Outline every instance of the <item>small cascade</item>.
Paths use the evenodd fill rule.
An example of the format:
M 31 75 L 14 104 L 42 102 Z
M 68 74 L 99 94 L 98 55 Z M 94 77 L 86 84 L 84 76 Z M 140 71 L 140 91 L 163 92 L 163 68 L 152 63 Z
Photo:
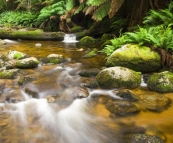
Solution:
M 74 43 L 78 42 L 76 39 L 76 35 L 74 34 L 65 34 L 63 42 L 68 43 Z

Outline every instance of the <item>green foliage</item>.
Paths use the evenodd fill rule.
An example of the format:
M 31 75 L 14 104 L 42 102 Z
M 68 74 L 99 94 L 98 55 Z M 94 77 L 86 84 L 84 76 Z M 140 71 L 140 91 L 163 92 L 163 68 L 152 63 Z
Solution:
M 168 26 L 169 27 L 165 27 L 162 25 L 160 25 L 156 27 L 151 27 L 147 29 L 139 27 L 139 30 L 135 32 L 127 32 L 123 34 L 123 35 L 118 38 L 111 40 L 112 45 L 107 45 L 101 52 L 105 53 L 108 56 L 117 49 L 126 44 L 130 43 L 137 44 L 141 45 L 148 46 L 154 49 L 159 48 L 161 48 L 165 50 L 171 52 L 169 53 L 173 53 L 173 33 L 172 29 Z
M 62 0 L 58 2 L 49 6 L 45 7 L 41 10 L 39 15 L 37 19 L 37 22 L 39 26 L 41 23 L 46 21 L 50 19 L 51 16 L 55 16 L 59 15 L 58 16 L 62 15 L 66 12 L 65 9 L 65 2 Z
M 36 25 L 35 20 L 37 16 L 37 13 L 26 12 L 20 11 L 5 11 L 7 12 L 2 12 L 4 13 L 0 14 L 0 24 L 14 26 L 18 26 L 20 25 L 30 27 L 35 27 Z
M 94 20 L 99 21 L 103 19 L 108 13 L 111 5 L 110 3 L 105 3 L 105 4 L 100 6 L 94 13 L 92 17 Z
M 67 0 L 66 6 L 66 10 L 71 10 L 75 5 L 75 0 Z
M 163 24 L 164 26 L 168 26 L 169 24 L 173 24 L 173 2 L 171 2 L 168 7 L 167 9 L 161 9 L 157 11 L 153 10 L 150 10 L 148 14 L 144 19 L 143 23 L 144 25 L 155 26 Z

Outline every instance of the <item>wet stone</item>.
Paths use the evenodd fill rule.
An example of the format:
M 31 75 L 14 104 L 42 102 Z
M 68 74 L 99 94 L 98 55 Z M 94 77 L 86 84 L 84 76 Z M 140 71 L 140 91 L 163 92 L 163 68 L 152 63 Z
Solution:
M 85 69 L 79 72 L 79 75 L 84 77 L 88 77 L 95 76 L 100 72 L 100 70 L 96 68 L 93 68 L 89 69 Z
M 127 115 L 139 112 L 141 110 L 137 108 L 136 105 L 135 105 L 132 103 L 128 101 L 124 100 L 116 100 L 114 101 L 110 101 L 107 105 L 106 103 L 106 108 L 112 113 L 116 115 L 121 116 Z
M 132 134 L 134 135 L 130 135 L 130 143 L 164 143 L 164 141 L 158 137 L 156 136 L 149 135 L 145 134 Z

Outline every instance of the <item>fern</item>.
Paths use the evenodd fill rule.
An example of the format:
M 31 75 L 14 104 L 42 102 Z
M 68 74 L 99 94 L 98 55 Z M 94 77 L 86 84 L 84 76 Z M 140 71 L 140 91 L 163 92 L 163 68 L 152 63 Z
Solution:
M 74 14 L 77 14 L 84 9 L 85 5 L 85 3 L 81 3 L 83 4 L 79 4 L 81 5 L 79 6 L 78 7 L 75 11 Z
M 171 2 L 168 7 L 167 9 L 163 9 L 156 11 L 155 10 L 151 10 L 149 11 L 147 16 L 144 19 L 143 24 L 145 25 L 156 26 L 162 24 L 165 26 L 168 26 L 169 24 L 173 24 L 173 2 Z
M 92 17 L 94 20 L 99 21 L 103 19 L 107 14 L 110 8 L 110 3 L 106 3 L 106 4 L 100 6 L 94 13 Z
M 87 5 L 98 6 L 99 6 L 107 1 L 108 0 L 87 0 Z
M 66 10 L 71 10 L 75 5 L 75 0 L 67 0 L 66 6 Z

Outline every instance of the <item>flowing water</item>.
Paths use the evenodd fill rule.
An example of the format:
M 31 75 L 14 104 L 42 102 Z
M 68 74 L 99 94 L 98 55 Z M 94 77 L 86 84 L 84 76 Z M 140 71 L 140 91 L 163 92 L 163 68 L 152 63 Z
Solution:
M 16 50 L 39 59 L 45 57 L 50 54 L 62 54 L 69 60 L 63 64 L 51 65 L 44 65 L 40 64 L 37 68 L 33 69 L 21 70 L 21 73 L 26 76 L 31 77 L 31 81 L 27 82 L 22 86 L 17 85 L 17 78 L 13 80 L 6 79 L 0 80 L 0 102 L 0 143 L 129 143 L 128 139 L 128 135 L 132 133 L 145 133 L 158 136 L 163 139 L 167 143 L 173 143 L 173 109 L 172 105 L 168 108 L 160 112 L 155 112 L 147 110 L 144 110 L 139 113 L 123 117 L 116 116 L 112 117 L 110 113 L 105 106 L 104 98 L 95 99 L 95 95 L 105 95 L 111 98 L 119 99 L 115 92 L 116 89 L 112 90 L 94 89 L 84 88 L 83 85 L 92 79 L 79 76 L 79 72 L 84 69 L 97 68 L 104 67 L 105 59 L 104 55 L 98 55 L 92 58 L 82 58 L 95 46 L 81 46 L 77 43 L 68 43 L 53 41 L 12 41 L 0 47 L 1 55 L 9 50 Z M 143 92 L 144 93 L 149 92 L 145 86 L 145 84 L 141 84 L 142 86 L 134 90 L 135 93 Z M 173 99 L 173 93 L 163 95 Z M 81 95 L 90 95 L 86 98 L 77 98 Z M 48 102 L 48 99 L 55 101 L 53 102 Z M 35 45 L 39 43 L 39 46 Z M 15 103 L 11 101 L 17 101 Z

